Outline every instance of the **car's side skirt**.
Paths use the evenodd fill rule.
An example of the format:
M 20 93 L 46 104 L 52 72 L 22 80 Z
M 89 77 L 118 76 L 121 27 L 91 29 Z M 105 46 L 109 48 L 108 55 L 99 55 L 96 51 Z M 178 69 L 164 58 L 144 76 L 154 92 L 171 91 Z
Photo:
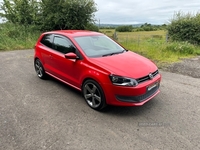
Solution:
M 81 88 L 75 86 L 57 77 L 46 71 L 47 74 L 60 81 L 78 90 L 81 91 Z

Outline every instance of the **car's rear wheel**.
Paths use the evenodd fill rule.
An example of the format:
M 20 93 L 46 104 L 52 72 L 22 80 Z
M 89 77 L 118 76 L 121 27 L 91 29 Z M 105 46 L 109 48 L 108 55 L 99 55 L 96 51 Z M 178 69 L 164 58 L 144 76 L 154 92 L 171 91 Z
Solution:
M 44 69 L 42 64 L 39 59 L 36 59 L 34 62 L 35 71 L 36 71 L 38 77 L 42 79 L 46 79 L 46 75 L 47 76 Z
M 93 109 L 97 110 L 101 110 L 106 107 L 106 100 L 104 94 L 104 93 L 101 87 L 96 81 L 90 79 L 86 81 L 85 81 L 82 88 L 83 95 L 87 104 Z

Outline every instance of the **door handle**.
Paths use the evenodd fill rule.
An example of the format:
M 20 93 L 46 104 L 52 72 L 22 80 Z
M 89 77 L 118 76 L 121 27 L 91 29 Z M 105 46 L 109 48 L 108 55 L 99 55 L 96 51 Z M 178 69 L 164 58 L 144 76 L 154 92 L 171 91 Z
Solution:
M 54 57 L 51 55 L 49 55 L 50 59 L 52 59 Z

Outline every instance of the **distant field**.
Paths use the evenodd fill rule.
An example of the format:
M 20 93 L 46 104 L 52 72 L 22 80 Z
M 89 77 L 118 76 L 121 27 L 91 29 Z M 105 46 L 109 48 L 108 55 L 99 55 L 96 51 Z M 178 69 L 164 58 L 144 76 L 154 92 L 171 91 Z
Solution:
M 122 43 L 126 45 L 127 44 L 134 43 L 138 45 L 138 46 L 142 44 L 146 41 L 148 40 L 149 41 L 154 41 L 152 40 L 159 42 L 166 42 L 167 38 L 166 40 L 167 32 L 163 30 L 155 31 L 147 31 L 131 32 L 116 32 L 116 39 L 114 35 L 115 31 L 114 29 L 104 29 L 99 31 L 101 32 L 112 38 L 113 38 L 119 42 L 120 43 Z
M 116 37 L 118 38 L 114 39 L 127 49 L 131 50 L 144 56 L 147 57 L 152 60 L 160 67 L 164 66 L 171 63 L 179 61 L 182 58 L 192 57 L 198 54 L 200 54 L 200 48 L 199 46 L 195 46 L 186 42 L 169 42 L 167 36 L 167 32 L 163 30 L 158 30 L 160 31 L 149 31 L 129 32 L 116 32 Z M 115 31 L 114 29 L 102 29 L 101 32 L 112 38 L 115 36 L 113 36 Z
M 166 35 L 166 31 L 162 30 L 158 30 L 160 31 L 147 31 L 131 32 L 117 32 L 118 38 L 122 39 L 129 38 L 139 38 L 137 37 L 144 38 L 151 38 L 155 36 L 165 37 Z M 113 36 L 113 35 L 115 31 L 114 29 L 102 29 L 99 31 L 107 35 L 107 36 L 111 36 L 109 37 Z
M 158 34 L 161 35 L 166 33 L 166 31 L 162 30 L 158 30 L 160 31 L 146 31 L 132 32 L 119 32 L 117 33 L 124 35 L 122 34 L 126 34 L 129 33 L 127 34 L 137 35 L 138 33 L 142 35 L 154 34 Z M 106 33 L 114 33 L 115 31 L 115 29 L 100 29 L 101 32 Z

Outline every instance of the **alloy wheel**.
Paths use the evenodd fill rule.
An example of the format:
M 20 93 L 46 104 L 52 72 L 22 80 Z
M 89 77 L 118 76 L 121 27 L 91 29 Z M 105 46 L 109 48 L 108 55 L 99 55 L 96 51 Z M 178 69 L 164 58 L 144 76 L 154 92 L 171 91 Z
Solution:
M 35 66 L 35 70 L 37 74 L 38 77 L 42 79 L 45 79 L 46 75 L 43 67 L 42 64 L 39 59 L 36 59 L 34 64 Z
M 93 83 L 91 82 L 89 82 L 84 85 L 84 89 L 83 91 L 84 97 L 89 106 L 95 109 L 96 108 L 98 108 L 102 103 L 102 95 L 99 88 Z

